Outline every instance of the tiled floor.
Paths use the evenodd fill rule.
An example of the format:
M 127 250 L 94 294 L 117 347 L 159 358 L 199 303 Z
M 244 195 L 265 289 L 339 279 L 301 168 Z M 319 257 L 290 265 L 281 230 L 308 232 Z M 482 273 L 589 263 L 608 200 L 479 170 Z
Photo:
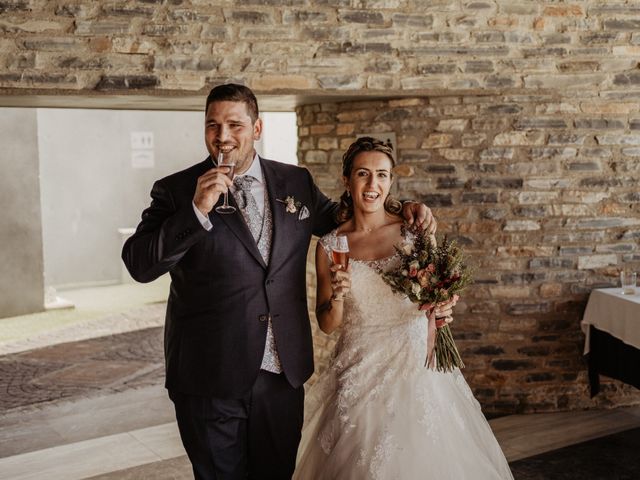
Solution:
M 33 324 L 36 335 L 31 338 L 27 326 L 20 335 L 17 318 L 6 324 L 0 321 L 0 478 L 18 479 L 155 479 L 192 479 L 190 467 L 179 439 L 171 404 L 162 385 L 162 347 L 160 326 L 165 306 L 156 303 L 166 291 L 166 286 L 151 286 L 155 293 L 147 291 L 144 304 L 135 306 L 133 300 L 121 301 L 124 307 L 85 319 L 80 315 L 61 326 L 39 319 Z M 490 423 L 507 457 L 511 461 L 619 431 L 640 426 L 640 407 L 552 414 L 518 415 L 494 419 Z M 2 331 L 4 324 L 13 328 L 11 335 Z M 129 295 L 127 287 L 118 289 L 123 297 Z M 82 308 L 95 312 L 89 301 Z

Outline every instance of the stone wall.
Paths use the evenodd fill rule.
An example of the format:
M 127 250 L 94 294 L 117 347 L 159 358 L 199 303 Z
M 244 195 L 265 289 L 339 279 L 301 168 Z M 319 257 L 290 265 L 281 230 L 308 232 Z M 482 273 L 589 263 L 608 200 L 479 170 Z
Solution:
M 141 92 L 156 95 L 207 91 L 212 85 L 231 80 L 247 84 L 258 93 L 366 93 L 400 94 L 442 91 L 490 91 L 580 88 L 587 96 L 596 91 L 613 100 L 639 95 L 640 73 L 637 68 L 640 49 L 640 3 L 636 1 L 583 1 L 467 0 L 170 0 L 108 1 L 70 0 L 0 0 L 0 89 L 13 93 L 77 93 L 103 95 L 115 92 L 127 94 Z
M 617 286 L 617 271 L 624 263 L 640 268 L 640 105 L 635 102 L 616 102 L 535 94 L 512 96 L 454 96 L 308 105 L 299 108 L 299 160 L 311 170 L 322 189 L 336 199 L 341 193 L 341 155 L 357 134 L 394 132 L 397 137 L 399 166 L 394 186 L 397 197 L 419 199 L 432 207 L 439 223 L 439 231 L 454 236 L 464 247 L 476 270 L 475 281 L 457 307 L 454 331 L 467 366 L 466 376 L 486 410 L 494 413 L 543 411 L 640 402 L 638 391 L 612 381 L 594 401 L 589 399 L 585 365 L 581 354 L 585 340 L 579 325 L 588 295 L 592 288 Z M 326 352 L 332 346 L 327 337 L 317 332 L 318 352 Z

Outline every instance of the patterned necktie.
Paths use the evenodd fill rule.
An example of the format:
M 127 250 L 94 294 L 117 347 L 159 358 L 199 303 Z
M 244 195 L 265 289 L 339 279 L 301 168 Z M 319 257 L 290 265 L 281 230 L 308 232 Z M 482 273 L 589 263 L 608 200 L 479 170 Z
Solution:
M 245 220 L 256 242 L 259 241 L 262 228 L 263 220 L 254 197 L 251 192 L 251 186 L 256 177 L 248 175 L 240 176 L 234 178 L 233 182 L 236 188 L 234 196 Z

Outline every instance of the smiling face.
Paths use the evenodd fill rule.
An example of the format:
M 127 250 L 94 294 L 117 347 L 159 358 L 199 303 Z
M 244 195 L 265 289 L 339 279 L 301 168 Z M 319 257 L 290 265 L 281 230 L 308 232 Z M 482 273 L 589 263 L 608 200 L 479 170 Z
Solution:
M 384 153 L 377 151 L 365 151 L 357 154 L 354 159 L 350 177 L 343 177 L 345 186 L 350 193 L 353 200 L 354 210 L 359 210 L 368 213 L 374 212 L 384 208 L 384 203 L 389 193 L 392 184 L 391 173 L 392 163 L 389 157 Z
M 263 124 L 259 118 L 254 122 L 249 114 L 247 106 L 244 102 L 226 101 L 216 101 L 209 104 L 205 119 L 205 141 L 207 149 L 215 161 L 220 151 L 224 154 L 226 159 L 236 164 L 235 173 L 240 174 L 249 169 L 255 154 L 254 141 L 260 139 Z

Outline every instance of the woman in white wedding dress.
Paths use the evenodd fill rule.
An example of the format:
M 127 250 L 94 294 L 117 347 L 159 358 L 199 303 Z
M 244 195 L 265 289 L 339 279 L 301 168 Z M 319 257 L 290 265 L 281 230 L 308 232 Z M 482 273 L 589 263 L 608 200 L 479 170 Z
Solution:
M 402 295 L 395 294 L 380 276 L 380 271 L 391 268 L 398 259 L 393 246 L 412 239 L 402 237 L 397 205 L 389 196 L 393 160 L 391 148 L 380 141 L 365 137 L 356 141 L 343 156 L 343 172 L 346 191 L 342 198 L 344 224 L 321 239 L 316 252 L 318 283 L 316 311 L 320 328 L 327 334 L 341 326 L 341 332 L 327 369 L 318 379 L 307 394 L 304 425 L 294 478 L 302 480 L 429 479 L 472 480 L 513 479 L 506 459 L 463 376 L 457 369 L 450 373 L 441 373 L 424 366 L 427 349 L 428 322 L 424 313 Z M 344 271 L 330 261 L 332 243 L 337 233 L 347 235 L 351 256 L 349 268 Z M 436 316 L 450 318 L 452 304 L 438 306 Z

